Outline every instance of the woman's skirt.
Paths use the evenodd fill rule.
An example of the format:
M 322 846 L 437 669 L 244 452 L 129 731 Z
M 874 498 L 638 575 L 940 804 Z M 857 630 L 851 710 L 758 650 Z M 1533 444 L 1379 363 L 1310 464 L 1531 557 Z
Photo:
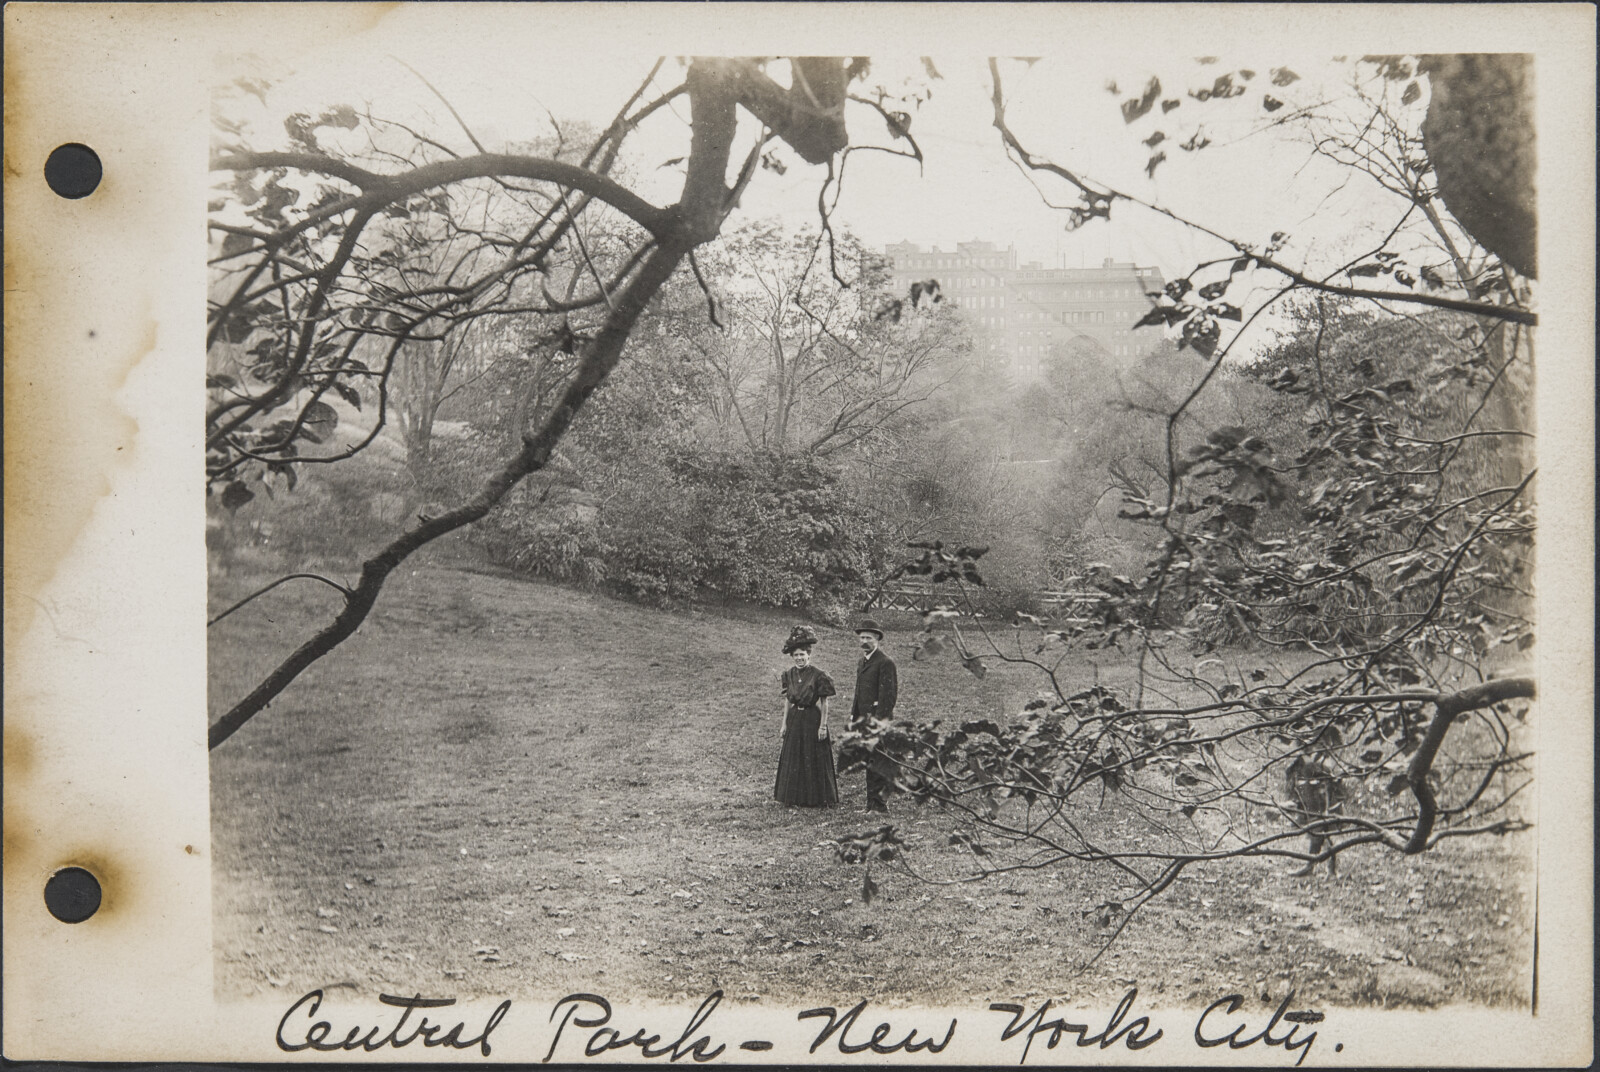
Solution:
M 817 735 L 820 724 L 820 709 L 816 706 L 801 709 L 789 706 L 774 790 L 774 798 L 784 804 L 812 807 L 837 804 L 838 794 L 831 740 L 818 740 Z

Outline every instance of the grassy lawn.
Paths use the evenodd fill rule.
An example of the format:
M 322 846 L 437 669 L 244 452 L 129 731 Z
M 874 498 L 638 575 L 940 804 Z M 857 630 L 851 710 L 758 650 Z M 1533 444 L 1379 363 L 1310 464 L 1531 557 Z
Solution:
M 1529 989 L 1532 834 L 1476 845 L 1449 843 L 1420 860 L 1351 852 L 1337 878 L 1295 879 L 1264 863 L 1193 872 L 1134 921 L 1118 944 L 1082 976 L 1071 970 L 1097 933 L 1083 911 L 1105 896 L 1091 877 L 1063 868 L 974 884 L 936 885 L 879 869 L 882 896 L 863 905 L 860 868 L 837 863 L 827 840 L 880 825 L 864 812 L 862 775 L 841 777 L 842 806 L 819 812 L 783 808 L 770 799 L 781 726 L 776 684 L 790 619 L 775 613 L 661 612 L 566 589 L 462 570 L 420 556 L 391 581 L 367 625 L 212 755 L 216 982 L 221 999 L 346 983 L 362 993 L 545 994 L 585 990 L 663 1000 L 723 989 L 732 1000 L 778 1002 L 869 997 L 880 1003 L 1055 997 L 1106 1007 L 1135 984 L 1143 1007 L 1206 1002 L 1237 989 L 1341 1005 L 1525 1004 Z M 212 628 L 209 659 L 213 719 L 334 611 L 334 594 L 316 582 L 292 581 Z M 886 647 L 901 665 L 902 715 L 1006 717 L 1038 684 L 1025 671 L 997 667 L 981 682 L 949 659 L 912 663 L 908 633 L 891 631 Z M 896 802 L 890 819 L 912 835 L 919 872 L 950 877 L 963 867 L 938 811 Z M 834 675 L 847 705 L 856 651 L 848 632 L 822 628 L 816 663 Z M 259 577 L 214 580 L 213 614 L 254 588 Z M 1077 666 L 1071 683 L 1125 679 L 1126 665 Z M 1112 797 L 1092 821 L 1125 824 Z

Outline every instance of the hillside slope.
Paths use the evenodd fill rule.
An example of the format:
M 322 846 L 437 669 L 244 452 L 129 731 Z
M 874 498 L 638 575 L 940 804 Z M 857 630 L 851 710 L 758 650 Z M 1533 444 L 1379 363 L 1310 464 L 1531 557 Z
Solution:
M 662 612 L 543 584 L 424 564 L 397 574 L 361 633 L 315 667 L 212 756 L 216 977 L 219 997 L 285 993 L 346 981 L 362 993 L 544 994 L 594 990 L 664 999 L 724 989 L 730 999 L 799 1001 L 855 995 L 887 1003 L 1053 996 L 1108 1007 L 1132 984 L 1146 1006 L 1204 1003 L 1235 990 L 1332 1004 L 1526 1003 L 1531 914 L 1524 883 L 1531 836 L 1446 850 L 1407 863 L 1352 853 L 1337 879 L 1297 880 L 1264 865 L 1189 874 L 1082 977 L 1070 972 L 1096 935 L 1083 911 L 1106 894 L 1061 868 L 952 887 L 879 870 L 882 897 L 863 905 L 860 868 L 837 863 L 827 839 L 879 825 L 864 812 L 861 774 L 841 778 L 843 805 L 821 813 L 783 808 L 770 799 L 780 720 L 776 683 L 787 616 Z M 294 581 L 211 629 L 212 718 L 332 611 L 327 588 Z M 999 667 L 981 682 L 950 661 L 911 663 L 908 638 L 891 632 L 887 646 L 902 664 L 902 713 L 924 717 L 1003 716 L 1035 687 L 1025 673 Z M 954 876 L 962 865 L 939 813 L 896 802 L 891 819 L 914 836 L 913 864 L 926 876 Z M 848 632 L 824 627 L 816 662 L 835 676 L 847 705 L 856 650 Z M 213 614 L 252 588 L 244 579 L 224 578 L 212 593 Z M 1079 666 L 1071 681 L 1115 680 L 1126 668 Z M 1114 798 L 1088 820 L 1121 825 Z

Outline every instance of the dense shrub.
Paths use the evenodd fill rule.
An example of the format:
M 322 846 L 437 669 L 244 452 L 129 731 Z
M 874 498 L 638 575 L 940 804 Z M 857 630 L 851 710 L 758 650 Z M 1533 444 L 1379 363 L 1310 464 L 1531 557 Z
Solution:
M 685 449 L 638 466 L 587 518 L 534 499 L 509 503 L 486 520 L 481 538 L 488 553 L 500 563 L 528 572 L 597 587 L 649 603 L 728 598 L 823 611 L 856 599 L 883 569 L 884 536 L 826 466 L 813 460 L 747 456 Z

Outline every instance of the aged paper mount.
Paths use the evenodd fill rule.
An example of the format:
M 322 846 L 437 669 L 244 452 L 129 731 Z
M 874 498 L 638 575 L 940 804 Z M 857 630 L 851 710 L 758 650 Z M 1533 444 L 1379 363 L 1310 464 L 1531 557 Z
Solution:
M 217 54 L 250 50 L 299 63 L 337 63 L 340 52 L 379 46 L 405 5 L 20 5 L 6 8 L 4 1040 L 10 1059 L 273 1061 L 346 1056 L 283 1051 L 274 1034 L 291 1001 L 220 1003 L 213 996 L 205 656 L 206 581 L 201 448 L 209 90 Z M 1537 56 L 1542 264 L 1538 428 L 1541 450 L 1538 845 L 1539 1015 L 1507 1010 L 1336 1011 L 1310 1064 L 1585 1065 L 1592 1051 L 1592 754 L 1594 10 L 1585 6 L 1493 5 L 1321 8 L 1100 5 L 557 5 L 541 6 L 548 63 L 569 64 L 575 79 L 594 64 L 665 53 L 1033 55 L 1063 49 L 1186 56 L 1245 39 L 1336 52 L 1524 51 Z M 718 1061 L 1017 1062 L 1021 1042 L 999 1044 L 1004 1020 L 975 1000 L 970 1007 L 865 1013 L 862 1035 L 883 1018 L 926 1039 L 961 1021 L 947 1049 L 885 1056 L 807 1050 L 818 1028 L 789 1009 L 720 1008 L 701 1030 L 727 1046 Z M 554 1042 L 556 994 L 507 994 L 508 1010 L 489 1000 L 447 1010 L 465 1041 L 493 1028 L 493 1048 L 385 1050 L 366 1059 L 540 1061 Z M 1199 1049 L 1189 1041 L 1198 1010 L 1151 1014 L 1168 1037 L 1150 1049 L 1034 1050 L 1029 1063 L 1291 1064 L 1282 1051 Z M 91 921 L 67 927 L 44 911 L 43 880 L 66 864 L 85 865 L 102 878 L 106 902 Z M 103 186 L 83 202 L 57 199 L 40 177 L 49 150 L 68 141 L 94 146 L 106 166 Z M 472 64 L 472 40 L 529 11 L 506 5 L 462 5 L 436 43 L 444 64 Z M 649 1007 L 615 992 L 615 1027 L 676 1037 L 697 1007 Z M 330 996 L 324 1015 L 338 1031 L 394 1022 L 395 1008 Z M 811 1004 L 848 1009 L 858 997 L 819 993 Z M 575 1027 L 555 1057 L 581 1058 Z M 745 1040 L 773 1041 L 771 1050 L 739 1050 Z M 1092 1013 L 1096 1031 L 1114 1010 Z

